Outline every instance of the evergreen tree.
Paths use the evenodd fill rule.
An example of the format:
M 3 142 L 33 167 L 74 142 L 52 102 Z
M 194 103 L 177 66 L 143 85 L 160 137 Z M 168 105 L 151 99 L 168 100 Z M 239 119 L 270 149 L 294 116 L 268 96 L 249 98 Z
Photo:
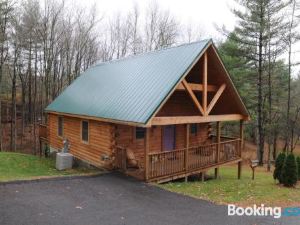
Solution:
M 281 179 L 281 180 L 284 185 L 284 186 L 291 187 L 297 183 L 298 177 L 297 169 L 297 165 L 295 157 L 291 152 L 286 158 L 284 162 L 284 164 L 282 168 Z
M 265 86 L 267 80 L 271 81 L 271 73 L 272 75 L 271 67 L 267 65 L 284 50 L 283 46 L 285 33 L 285 24 L 282 12 L 286 5 L 283 1 L 273 0 L 237 0 L 243 9 L 241 10 L 233 10 L 233 12 L 238 19 L 238 24 L 235 30 L 234 40 L 239 43 L 244 57 L 245 57 L 252 63 L 248 65 L 256 72 L 256 111 L 257 111 L 256 115 L 252 116 L 256 118 L 257 126 L 257 133 L 258 135 L 257 140 L 258 144 L 257 153 L 260 165 L 263 165 L 264 146 L 265 140 L 266 120 L 267 110 L 265 104 L 265 96 L 268 96 L 267 89 Z M 268 68 L 269 68 L 269 79 L 266 77 Z M 269 89 L 269 96 L 271 96 L 271 92 Z
M 297 163 L 298 177 L 298 180 L 300 180 L 300 156 L 299 155 L 296 159 Z
M 276 181 L 276 179 L 280 182 L 278 183 L 282 183 L 281 178 L 282 170 L 286 156 L 285 153 L 281 152 L 281 154 L 280 152 L 276 159 L 275 165 L 275 169 L 273 175 L 273 177 Z

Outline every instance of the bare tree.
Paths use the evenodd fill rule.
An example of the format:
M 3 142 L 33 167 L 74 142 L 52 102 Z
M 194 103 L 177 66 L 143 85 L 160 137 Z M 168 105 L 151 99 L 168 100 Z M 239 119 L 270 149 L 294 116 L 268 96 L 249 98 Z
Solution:
M 288 69 L 289 73 L 288 80 L 288 95 L 287 100 L 286 125 L 287 129 L 286 130 L 285 141 L 285 145 L 284 149 L 287 150 L 292 150 L 292 145 L 294 144 L 290 141 L 291 135 L 291 123 L 290 119 L 291 97 L 291 91 L 292 63 L 291 59 L 292 51 L 293 44 L 294 44 L 299 40 L 300 40 L 299 32 L 297 30 L 298 25 L 299 27 L 300 19 L 300 13 L 297 17 L 297 10 L 300 5 L 299 6 L 300 3 L 296 0 L 291 0 L 290 3 L 290 7 L 288 31 L 287 40 L 286 40 L 288 48 Z
M 1 88 L 2 85 L 2 80 L 4 69 L 7 59 L 9 50 L 8 49 L 8 45 L 9 27 L 13 9 L 13 5 L 12 1 L 8 0 L 6 0 L 0 2 L 0 87 Z M 1 96 L 0 97 L 0 151 L 1 151 L 3 147 L 2 138 L 2 109 L 2 101 Z M 2 93 L 0 88 L 0 94 L 1 95 Z
M 179 40 L 177 40 L 180 35 L 179 30 L 179 24 L 173 16 L 167 11 L 161 10 L 156 2 L 152 2 L 149 7 L 146 14 L 145 35 L 145 47 L 147 51 L 148 51 L 174 45 Z

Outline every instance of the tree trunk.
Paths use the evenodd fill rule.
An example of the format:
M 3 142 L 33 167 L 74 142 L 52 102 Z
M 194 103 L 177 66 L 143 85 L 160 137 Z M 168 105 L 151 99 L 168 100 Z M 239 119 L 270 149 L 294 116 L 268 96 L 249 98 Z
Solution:
M 11 113 L 11 132 L 10 143 L 10 147 L 11 151 L 16 151 L 16 115 L 16 61 L 14 64 L 13 74 L 12 83 L 12 96 Z M 15 56 L 16 58 L 16 53 Z
M 34 152 L 35 156 L 37 152 L 37 148 L 36 125 L 37 120 L 36 117 L 37 117 L 36 108 L 37 100 L 36 102 L 37 96 L 37 62 L 38 64 L 37 59 L 37 42 L 35 45 L 35 57 L 34 74 L 34 87 L 33 108 L 33 129 L 34 139 L 33 137 L 34 145 Z
M 3 148 L 1 147 L 3 147 L 2 144 L 2 100 L 0 96 L 0 152 L 1 152 Z M 0 85 L 2 85 L 2 64 L 0 64 Z
M 287 109 L 287 113 L 286 118 L 287 116 L 286 123 L 287 123 L 286 140 L 284 150 L 287 151 L 289 150 L 290 144 L 290 125 L 291 127 L 290 120 L 290 114 L 291 96 L 291 63 L 292 45 L 292 34 L 293 30 L 295 13 L 296 5 L 296 0 L 293 0 L 292 4 L 291 22 L 290 22 L 288 38 L 288 90 Z
M 278 137 L 278 133 L 277 130 L 274 134 L 273 141 L 273 159 L 275 160 L 277 156 L 277 143 Z
M 27 118 L 29 123 L 32 123 L 32 76 L 31 61 L 32 56 L 31 51 L 32 53 L 32 48 L 31 39 L 30 40 L 29 47 L 29 51 L 28 68 L 28 118 Z
M 263 38 L 263 33 L 262 28 L 263 24 L 259 24 L 261 25 L 259 37 L 259 42 L 258 63 L 258 80 L 257 84 L 258 98 L 258 104 L 257 108 L 258 116 L 258 133 L 259 139 L 258 148 L 259 156 L 258 154 L 259 164 L 263 165 L 264 145 L 264 136 L 262 112 L 262 104 L 263 100 L 262 91 L 262 71 L 263 73 L 262 66 L 262 62 L 263 58 L 262 58 Z M 263 23 L 263 9 L 261 6 L 261 16 L 260 14 L 261 23 Z

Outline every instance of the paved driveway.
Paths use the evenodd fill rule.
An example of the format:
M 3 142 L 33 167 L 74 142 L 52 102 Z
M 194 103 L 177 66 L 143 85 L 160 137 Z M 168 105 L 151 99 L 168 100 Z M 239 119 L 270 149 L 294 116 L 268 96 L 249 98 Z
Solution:
M 205 201 L 199 200 L 169 192 L 124 176 L 117 173 L 110 173 L 98 177 L 67 180 L 46 181 L 15 184 L 0 185 L 0 225 L 48 225 L 52 224 L 59 225 L 96 225 L 100 224 L 107 225 L 122 225 L 126 224 L 131 225 L 157 225 L 166 224 L 175 225 L 179 224 L 186 225 L 196 225 L 203 224 L 207 225 L 244 224 L 299 224 L 300 219 L 295 217 L 285 221 L 268 218 L 227 216 L 227 206 L 219 206 Z

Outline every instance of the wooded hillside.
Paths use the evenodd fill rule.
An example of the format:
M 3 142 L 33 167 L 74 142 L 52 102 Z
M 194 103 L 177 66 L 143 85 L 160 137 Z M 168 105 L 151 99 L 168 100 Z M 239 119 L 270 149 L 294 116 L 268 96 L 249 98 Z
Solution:
M 95 5 L 89 9 L 71 6 L 70 2 L 61 0 L 44 1 L 30 0 L 22 1 L 0 0 L 0 118 L 0 150 L 21 151 L 36 154 L 38 147 L 37 125 L 45 120 L 43 109 L 85 70 L 96 63 L 175 45 L 199 40 L 205 38 L 196 24 L 183 24 L 167 10 L 162 9 L 156 2 L 148 5 L 143 15 L 137 3 L 128 13 L 117 13 L 110 17 L 97 13 Z M 232 10 L 237 19 L 236 27 L 232 32 L 223 28 L 218 30 L 224 37 L 223 41 L 216 42 L 223 60 L 232 77 L 235 84 L 250 112 L 252 120 L 246 126 L 246 139 L 258 145 L 257 156 L 261 163 L 272 159 L 279 150 L 277 146 L 278 141 L 284 141 L 286 151 L 293 151 L 300 137 L 300 77 L 299 71 L 300 55 L 294 48 L 299 40 L 300 6 L 299 0 L 282 1 L 272 0 L 241 0 L 239 10 Z M 230 124 L 225 124 L 227 133 L 235 129 Z M 265 154 L 265 144 L 268 150 Z

